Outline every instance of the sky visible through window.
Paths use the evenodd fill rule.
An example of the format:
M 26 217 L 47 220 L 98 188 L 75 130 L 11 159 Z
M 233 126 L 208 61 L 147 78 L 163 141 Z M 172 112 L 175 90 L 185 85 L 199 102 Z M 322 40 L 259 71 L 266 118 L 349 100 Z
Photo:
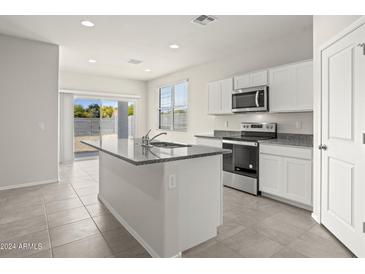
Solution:
M 101 100 L 94 99 L 82 98 L 78 98 L 74 100 L 74 105 L 80 105 L 85 108 L 86 108 L 90 105 L 95 104 L 100 104 L 107 106 L 117 107 L 117 101 Z
M 86 108 L 90 105 L 95 104 L 100 104 L 100 103 L 104 106 L 112 106 L 113 108 L 117 108 L 118 106 L 118 101 L 114 100 L 103 100 L 84 98 L 77 98 L 75 99 L 74 100 L 74 105 L 80 105 L 84 108 Z M 133 104 L 133 102 L 128 102 L 128 106 L 129 105 Z

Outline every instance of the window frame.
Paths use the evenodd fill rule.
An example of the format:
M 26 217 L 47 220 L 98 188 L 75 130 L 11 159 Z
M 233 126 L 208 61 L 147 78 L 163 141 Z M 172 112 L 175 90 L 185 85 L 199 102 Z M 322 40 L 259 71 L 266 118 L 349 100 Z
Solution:
M 182 129 L 176 129 L 174 128 L 175 116 L 175 109 L 179 110 L 180 109 L 185 109 L 186 111 L 186 116 L 188 116 L 188 89 L 189 91 L 188 84 L 188 80 L 186 79 L 187 80 L 182 80 L 177 82 L 165 85 L 158 88 L 158 128 L 159 130 L 163 130 L 181 132 L 187 132 L 188 126 L 187 120 L 186 123 L 186 127 Z M 167 87 L 171 87 L 171 94 L 170 109 L 172 118 L 171 119 L 171 123 L 169 128 L 161 128 L 161 110 L 165 108 L 161 108 L 161 90 Z M 176 86 L 183 83 L 186 83 L 186 103 L 185 108 L 181 107 L 182 106 L 176 107 L 175 106 L 175 86 Z

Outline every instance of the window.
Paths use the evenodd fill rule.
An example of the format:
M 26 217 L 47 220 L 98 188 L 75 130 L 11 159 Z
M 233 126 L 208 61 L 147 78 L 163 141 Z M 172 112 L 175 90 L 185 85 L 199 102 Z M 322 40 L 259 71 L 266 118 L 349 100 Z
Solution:
M 187 81 L 184 81 L 177 84 L 163 87 L 159 89 L 159 129 L 173 130 L 178 131 L 186 131 L 187 127 Z

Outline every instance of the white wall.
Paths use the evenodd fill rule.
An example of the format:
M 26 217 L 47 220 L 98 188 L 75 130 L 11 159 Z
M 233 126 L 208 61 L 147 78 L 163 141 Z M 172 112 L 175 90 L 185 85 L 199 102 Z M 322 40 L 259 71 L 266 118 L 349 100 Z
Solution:
M 10 188 L 18 185 L 57 181 L 58 177 L 58 57 L 59 51 L 58 46 L 39 42 L 0 35 L 0 132 L 0 188 Z
M 313 31 L 314 75 L 314 94 L 313 98 L 314 102 L 314 148 L 317 148 L 321 143 L 321 125 L 320 121 L 321 111 L 320 74 L 320 52 L 319 50 L 320 46 L 355 21 L 361 17 L 359 16 L 330 16 L 314 16 L 313 21 Z M 313 214 L 318 222 L 320 219 L 320 191 L 321 187 L 320 185 L 321 175 L 320 171 L 321 159 L 320 151 L 318 149 L 314 149 L 313 162 Z
M 159 87 L 168 83 L 172 83 L 184 79 L 189 79 L 189 95 L 188 132 L 169 132 L 165 139 L 168 139 L 185 142 L 193 142 L 194 138 L 194 134 L 211 132 L 215 129 L 238 130 L 240 121 L 268 121 L 279 122 L 279 132 L 289 132 L 312 133 L 312 113 L 290 114 L 243 114 L 223 116 L 208 116 L 208 97 L 207 84 L 209 81 L 221 79 L 246 72 L 259 69 L 312 58 L 312 28 L 301 30 L 297 33 L 283 37 L 279 37 L 275 40 L 259 45 L 251 50 L 245 50 L 238 56 L 218 57 L 216 61 L 177 72 L 148 82 L 148 127 L 155 130 L 158 126 L 158 119 L 157 110 L 158 106 L 157 91 Z M 296 121 L 300 121 L 302 125 L 301 129 L 295 129 Z M 228 128 L 224 127 L 225 121 L 228 121 Z
M 137 136 L 143 134 L 146 130 L 147 123 L 146 100 L 146 82 L 142 81 L 102 76 L 91 75 L 73 72 L 60 71 L 60 89 L 67 89 L 71 90 L 101 92 L 121 94 L 134 95 L 138 95 L 141 97 L 138 101 L 136 105 L 137 112 L 136 129 Z
M 74 98 L 73 94 L 63 93 L 59 94 L 60 118 L 59 116 L 60 124 L 60 129 L 59 127 L 60 135 L 59 141 L 60 145 L 60 149 L 59 162 L 64 164 L 71 163 L 74 159 L 74 124 L 73 126 L 74 113 L 73 102 Z

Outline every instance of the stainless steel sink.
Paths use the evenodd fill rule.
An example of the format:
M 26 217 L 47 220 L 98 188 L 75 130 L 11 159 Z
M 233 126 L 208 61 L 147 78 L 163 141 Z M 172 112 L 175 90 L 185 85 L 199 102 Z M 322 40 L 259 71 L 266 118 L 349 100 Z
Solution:
M 192 146 L 187 144 L 183 144 L 168 142 L 151 142 L 150 144 L 153 146 L 157 147 L 166 148 L 175 148 L 186 147 L 190 147 Z

